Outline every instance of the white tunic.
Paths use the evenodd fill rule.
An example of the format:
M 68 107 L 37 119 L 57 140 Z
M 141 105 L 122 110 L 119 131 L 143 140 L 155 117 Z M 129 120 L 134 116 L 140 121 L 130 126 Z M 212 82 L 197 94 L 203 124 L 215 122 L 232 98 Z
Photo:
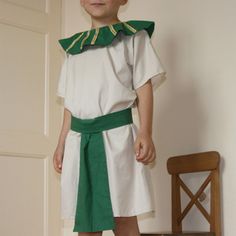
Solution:
M 117 111 L 130 107 L 136 107 L 135 100 L 137 96 L 135 90 L 140 87 L 151 78 L 154 90 L 157 88 L 161 81 L 165 79 L 165 72 L 158 56 L 153 47 L 149 36 L 144 29 L 132 35 L 127 36 L 122 33 L 118 34 L 111 44 L 104 47 L 98 46 L 94 46 L 87 48 L 84 52 L 74 55 L 68 55 L 62 66 L 57 92 L 58 96 L 64 97 L 64 106 L 71 111 L 72 115 L 84 119 L 91 118 Z M 137 125 L 135 123 L 104 131 L 103 135 L 106 154 L 110 193 L 114 217 L 123 216 L 132 216 L 152 211 L 155 211 L 153 186 L 150 173 L 150 166 L 137 161 L 134 150 L 134 142 L 138 132 Z M 61 215 L 62 219 L 74 219 L 76 208 L 79 176 L 80 152 L 80 142 L 81 134 L 70 130 L 66 136 L 61 178 Z

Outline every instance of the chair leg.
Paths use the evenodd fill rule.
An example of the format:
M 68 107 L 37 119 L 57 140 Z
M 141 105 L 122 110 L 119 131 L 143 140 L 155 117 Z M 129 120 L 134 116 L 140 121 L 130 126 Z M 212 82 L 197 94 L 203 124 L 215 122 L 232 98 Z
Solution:
M 182 222 L 178 222 L 178 219 L 181 214 L 181 206 L 180 191 L 180 187 L 179 176 L 177 175 L 172 175 L 172 229 L 173 233 L 181 233 L 182 231 Z
M 211 190 L 212 201 L 211 202 L 211 225 L 210 230 L 215 233 L 216 236 L 221 236 L 221 220 L 220 213 L 221 215 L 220 206 L 220 197 L 219 174 L 219 168 L 215 169 L 217 170 L 212 171 L 212 175 Z M 215 218 L 215 222 L 214 220 Z

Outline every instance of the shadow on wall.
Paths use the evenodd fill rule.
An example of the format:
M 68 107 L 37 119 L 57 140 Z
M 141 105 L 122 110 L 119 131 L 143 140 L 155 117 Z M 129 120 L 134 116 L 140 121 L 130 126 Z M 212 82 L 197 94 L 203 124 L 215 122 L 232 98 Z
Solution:
M 159 146 L 165 151 L 165 155 L 169 156 L 198 151 L 201 149 L 202 145 L 201 137 L 206 131 L 207 118 L 201 105 L 201 91 L 198 90 L 196 83 L 197 77 L 191 71 L 191 59 L 195 55 L 190 55 L 191 49 L 186 53 L 187 50 L 185 42 L 178 40 L 176 37 L 168 37 L 165 42 L 167 44 L 165 47 L 168 60 L 168 66 L 165 96 L 166 98 L 158 112 L 157 116 L 159 124 L 158 131 L 159 137 Z

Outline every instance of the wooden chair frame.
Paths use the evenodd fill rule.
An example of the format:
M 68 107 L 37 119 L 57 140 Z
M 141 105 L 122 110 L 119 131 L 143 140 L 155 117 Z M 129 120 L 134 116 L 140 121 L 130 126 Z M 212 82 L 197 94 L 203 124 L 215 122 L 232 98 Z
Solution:
M 214 232 L 216 236 L 221 236 L 220 204 L 220 191 L 219 170 L 220 156 L 218 152 L 214 151 L 210 151 L 208 152 L 204 152 L 172 157 L 168 159 L 167 164 L 167 168 L 169 173 L 172 177 L 171 181 L 172 197 L 172 229 L 173 233 L 182 233 L 182 222 L 184 218 L 187 214 L 193 205 L 195 204 L 196 206 L 206 219 L 210 225 L 210 232 Z M 210 173 L 203 183 L 200 187 L 195 194 L 192 193 L 179 176 L 180 174 L 198 172 L 202 172 L 205 171 L 210 171 Z M 211 183 L 210 215 L 198 200 L 202 193 L 209 183 Z M 186 207 L 182 212 L 181 207 L 181 199 L 180 190 L 181 188 L 185 191 L 190 198 L 190 202 L 189 202 Z

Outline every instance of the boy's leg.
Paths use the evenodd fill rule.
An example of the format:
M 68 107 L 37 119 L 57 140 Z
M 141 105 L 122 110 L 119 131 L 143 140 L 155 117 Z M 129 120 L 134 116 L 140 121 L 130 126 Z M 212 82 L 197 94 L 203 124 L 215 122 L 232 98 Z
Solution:
M 130 217 L 115 217 L 116 227 L 113 231 L 115 235 L 116 236 L 140 236 L 139 228 L 138 225 L 137 216 L 134 216 Z
M 87 233 L 84 232 L 78 233 L 78 236 L 102 236 L 102 232 L 104 231 L 100 231 L 98 232 L 85 232 Z

